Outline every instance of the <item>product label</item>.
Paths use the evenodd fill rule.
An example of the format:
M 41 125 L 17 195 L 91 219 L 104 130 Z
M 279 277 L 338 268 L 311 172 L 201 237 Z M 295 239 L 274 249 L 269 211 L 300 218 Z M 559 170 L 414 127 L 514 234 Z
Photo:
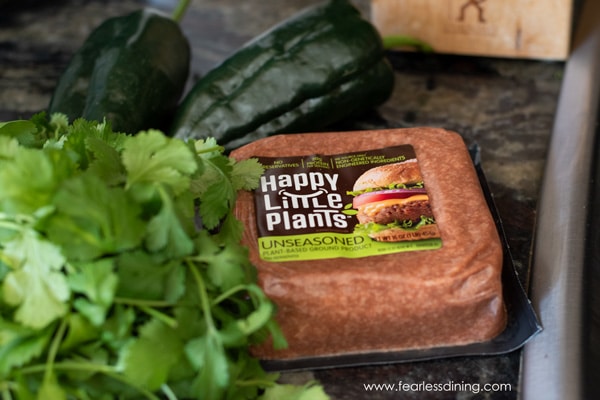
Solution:
M 332 155 L 321 154 L 291 157 L 257 157 L 265 167 L 265 171 L 255 192 L 259 255 L 265 261 L 293 261 L 343 257 L 356 258 L 400 252 L 437 249 L 442 245 L 438 228 L 430 206 L 428 195 L 413 147 L 409 144 L 381 149 Z

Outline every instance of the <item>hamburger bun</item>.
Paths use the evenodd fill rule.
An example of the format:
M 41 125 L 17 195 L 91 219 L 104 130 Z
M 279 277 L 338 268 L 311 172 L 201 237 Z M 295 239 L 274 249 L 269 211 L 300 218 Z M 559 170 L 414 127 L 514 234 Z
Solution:
M 390 183 L 405 184 L 413 184 L 423 180 L 416 159 L 411 159 L 397 163 L 384 165 L 370 169 L 363 173 L 356 181 L 353 188 L 354 191 L 360 191 L 372 188 L 387 187 Z

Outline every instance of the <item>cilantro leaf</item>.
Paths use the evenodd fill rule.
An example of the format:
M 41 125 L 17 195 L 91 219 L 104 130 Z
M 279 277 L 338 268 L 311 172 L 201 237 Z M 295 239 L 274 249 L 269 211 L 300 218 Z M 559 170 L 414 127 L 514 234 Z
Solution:
M 69 350 L 74 349 L 83 344 L 94 341 L 98 335 L 98 326 L 93 326 L 89 319 L 82 315 L 77 313 L 73 313 L 67 316 L 67 332 L 65 337 L 60 346 L 60 351 L 65 352 Z
M 56 213 L 49 217 L 46 230 L 49 238 L 55 243 L 59 244 L 67 257 L 77 260 L 90 260 L 105 254 L 110 254 L 134 248 L 140 244 L 145 232 L 145 226 L 140 217 L 141 209 L 121 187 L 108 188 L 99 178 L 90 174 L 83 174 L 64 183 L 54 198 Z
M 0 209 L 10 214 L 33 214 L 40 208 L 48 205 L 62 181 L 72 174 L 75 166 L 68 158 L 62 157 L 58 151 L 50 149 L 45 151 L 20 147 L 15 150 L 13 142 L 11 147 L 14 154 L 11 162 L 3 163 L 0 169 Z
M 111 311 L 102 327 L 102 333 L 101 340 L 105 343 L 112 349 L 121 349 L 128 343 L 134 335 L 134 324 L 139 316 L 134 308 L 120 304 L 114 304 Z
M 217 227 L 223 218 L 233 206 L 236 194 L 234 189 L 230 182 L 220 176 L 227 174 L 222 169 L 218 167 L 218 162 L 212 161 L 213 169 L 218 171 L 218 178 L 213 178 L 212 183 L 208 185 L 200 195 L 200 202 L 199 213 L 203 223 L 207 229 L 212 229 Z M 210 181 L 210 177 L 206 180 Z
M 9 137 L 4 136 L 0 136 L 0 166 L 3 160 L 12 160 L 17 152 L 19 148 L 19 144 L 17 140 Z
M 184 142 L 168 138 L 158 130 L 149 130 L 132 137 L 126 142 L 122 155 L 123 163 L 127 171 L 127 186 L 130 187 L 138 183 L 164 184 L 172 188 L 176 195 L 189 188 L 190 175 L 196 171 L 197 165 L 193 154 Z
M 68 275 L 68 283 L 73 292 L 84 294 L 86 296 L 77 298 L 74 302 L 74 307 L 90 320 L 93 324 L 97 326 L 104 322 L 105 316 L 112 304 L 118 282 L 118 278 L 114 271 L 114 260 L 110 258 L 105 258 L 96 261 L 74 264 L 75 272 Z
M 55 374 L 51 373 L 49 376 L 45 376 L 37 394 L 37 399 L 67 400 L 67 396 L 65 391 L 62 386 L 61 387 L 56 378 Z
M 221 220 L 218 231 L 213 236 L 216 241 L 221 244 L 234 243 L 239 243 L 242 238 L 244 227 L 243 223 L 235 217 L 230 210 L 227 215 Z
M 86 148 L 94 157 L 89 163 L 88 170 L 89 171 L 97 176 L 109 186 L 114 186 L 125 183 L 126 177 L 126 172 L 121 160 L 119 151 L 103 140 L 93 137 L 88 137 L 85 142 Z
M 217 140 L 213 137 L 209 137 L 205 139 L 201 139 L 193 141 L 193 147 L 196 153 L 202 158 L 208 159 L 222 156 L 224 148 L 218 145 Z
M 257 188 L 260 178 L 264 172 L 264 167 L 254 157 L 249 159 L 234 162 L 232 166 L 231 179 L 233 185 L 236 190 L 252 190 Z
M 186 225 L 182 222 L 184 216 L 179 215 L 178 211 L 185 208 L 178 208 L 174 201 L 166 192 L 163 188 L 159 188 L 162 205 L 158 213 L 148 221 L 146 243 L 151 252 L 164 251 L 168 257 L 173 258 L 191 254 L 194 249 L 194 245 L 189 232 L 192 228 L 190 215 L 187 216 L 189 221 Z M 188 201 L 190 211 L 193 207 L 193 202 L 185 197 L 183 201 Z
M 200 203 L 199 212 L 203 225 L 210 230 L 216 228 L 231 208 L 235 194 L 231 186 L 227 184 L 220 184 L 216 181 L 213 185 L 209 186 L 207 190 L 200 196 Z
M 65 276 L 60 271 L 66 261 L 59 248 L 52 243 L 45 240 L 36 232 L 30 229 L 23 229 L 18 235 L 4 245 L 0 252 L 0 256 L 12 270 L 4 279 L 2 289 L 4 300 L 7 304 L 18 307 L 15 313 L 15 320 L 26 326 L 34 328 L 43 328 L 56 319 L 64 315 L 68 310 L 67 303 L 70 293 Z
M 235 201 L 236 195 L 236 190 L 231 181 L 232 165 L 230 161 L 227 157 L 220 155 L 209 157 L 205 153 L 200 159 L 201 168 L 202 174 L 191 183 L 191 187 L 194 194 L 200 200 L 199 213 L 203 225 L 210 230 L 216 228 L 232 207 Z
M 267 389 L 264 395 L 260 397 L 260 400 L 278 400 L 282 399 L 291 400 L 327 400 L 329 398 L 321 386 L 317 385 L 316 382 L 310 382 L 302 386 L 299 386 L 287 384 L 283 385 L 277 385 Z
M 87 169 L 89 163 L 94 157 L 89 146 L 88 140 L 93 139 L 100 140 L 117 151 L 121 152 L 125 143 L 130 136 L 123 133 L 117 133 L 112 131 L 109 123 L 99 123 L 96 121 L 89 121 L 82 119 L 76 119 L 73 124 L 62 128 L 54 128 L 65 133 L 53 136 L 58 140 L 64 140 L 63 149 L 68 152 L 76 154 L 80 159 L 79 167 L 83 170 Z M 50 124 L 55 126 L 60 124 Z M 58 116 L 55 113 L 53 117 Z
M 245 283 L 247 277 L 246 273 L 247 259 L 247 252 L 245 248 L 240 245 L 235 246 L 231 245 L 223 249 L 220 248 L 215 252 L 211 254 L 203 254 L 202 258 L 207 262 L 206 271 L 211 283 L 225 291 L 235 286 Z
M 117 296 L 125 298 L 130 298 L 148 300 L 162 300 L 170 302 L 175 302 L 182 296 L 185 290 L 185 270 L 182 266 L 180 260 L 172 260 L 164 261 L 154 255 L 139 251 L 123 253 L 118 259 L 118 272 L 119 284 L 117 290 Z
M 4 122 L 0 122 L 0 136 L 8 137 L 12 137 L 16 139 L 22 143 L 33 143 L 35 133 L 37 133 L 37 129 L 36 125 L 32 122 L 27 120 L 16 120 L 14 121 Z
M 40 113 L 29 120 L 0 123 L 0 372 L 5 388 L 2 393 L 11 398 L 137 398 L 256 399 L 262 394 L 276 398 L 288 396 L 300 400 L 322 394 L 312 387 L 277 386 L 277 374 L 267 374 L 249 351 L 248 345 L 264 341 L 270 334 L 275 349 L 287 345 L 274 316 L 275 307 L 257 284 L 257 274 L 240 242 L 244 228 L 233 212 L 237 191 L 255 188 L 264 169 L 256 160 L 237 161 L 224 155 L 224 149 L 213 139 L 183 142 L 154 129 L 133 135 L 113 132 L 109 123 L 77 119 L 70 124 L 65 115 Z
M 255 359 L 248 353 L 241 353 L 234 365 L 230 365 L 230 373 L 235 379 L 236 385 L 230 385 L 225 398 L 230 399 L 255 399 L 259 398 L 259 393 L 263 392 L 265 388 L 271 387 L 275 385 L 280 375 L 279 373 L 267 373 L 262 367 L 259 360 Z
M 169 327 L 162 322 L 155 319 L 152 319 L 141 328 L 139 338 L 135 339 L 128 345 L 123 350 L 120 355 L 119 366 L 125 376 L 135 384 L 153 391 L 159 389 L 162 384 L 164 384 L 168 377 L 169 371 L 183 356 L 183 345 L 174 333 L 173 329 Z
M 228 361 L 227 356 L 219 335 L 214 330 L 208 330 L 205 335 L 199 337 L 189 341 L 185 348 L 185 352 L 189 360 L 194 367 L 199 372 L 193 383 L 193 387 L 198 395 L 198 399 L 202 400 L 221 399 L 224 392 L 230 379 Z
M 52 337 L 53 328 L 51 325 L 41 330 L 34 329 L 15 323 L 0 318 L 0 376 L 7 374 L 11 368 L 19 367 L 40 356 Z

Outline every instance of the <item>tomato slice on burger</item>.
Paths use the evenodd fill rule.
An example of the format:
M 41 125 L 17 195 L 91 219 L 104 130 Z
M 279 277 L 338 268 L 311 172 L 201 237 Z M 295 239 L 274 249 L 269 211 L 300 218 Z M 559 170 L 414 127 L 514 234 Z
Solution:
M 415 195 L 426 194 L 426 190 L 421 188 L 416 189 L 391 189 L 378 191 L 368 192 L 362 194 L 357 196 L 353 200 L 353 208 L 357 208 L 369 203 L 377 202 L 386 200 L 395 199 L 403 199 L 408 198 Z

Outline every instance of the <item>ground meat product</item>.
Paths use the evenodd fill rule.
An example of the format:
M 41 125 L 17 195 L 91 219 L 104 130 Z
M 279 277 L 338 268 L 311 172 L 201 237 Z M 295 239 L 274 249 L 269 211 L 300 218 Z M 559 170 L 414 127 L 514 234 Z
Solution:
M 289 359 L 306 357 L 451 346 L 489 340 L 499 334 L 505 327 L 506 317 L 501 284 L 502 246 L 471 160 L 461 136 L 452 132 L 435 128 L 410 128 L 404 129 L 286 135 L 275 136 L 252 143 L 231 153 L 236 160 L 254 157 L 289 157 L 316 154 L 336 154 L 374 150 L 393 146 L 410 145 L 414 149 L 419 174 L 405 172 L 415 181 L 422 179 L 425 187 L 417 188 L 421 201 L 429 204 L 435 221 L 423 228 L 442 242 L 438 248 L 352 258 L 344 257 L 289 261 L 265 261 L 258 244 L 259 234 L 254 194 L 250 192 L 239 193 L 235 214 L 246 226 L 243 243 L 248 246 L 251 260 L 257 267 L 260 285 L 278 307 L 277 318 L 289 343 L 288 349 L 275 350 L 268 343 L 252 350 L 262 359 Z M 387 199 L 398 192 L 412 190 L 412 183 L 400 188 L 387 188 L 381 204 L 404 203 L 407 199 Z M 372 176 L 366 186 L 380 186 Z

